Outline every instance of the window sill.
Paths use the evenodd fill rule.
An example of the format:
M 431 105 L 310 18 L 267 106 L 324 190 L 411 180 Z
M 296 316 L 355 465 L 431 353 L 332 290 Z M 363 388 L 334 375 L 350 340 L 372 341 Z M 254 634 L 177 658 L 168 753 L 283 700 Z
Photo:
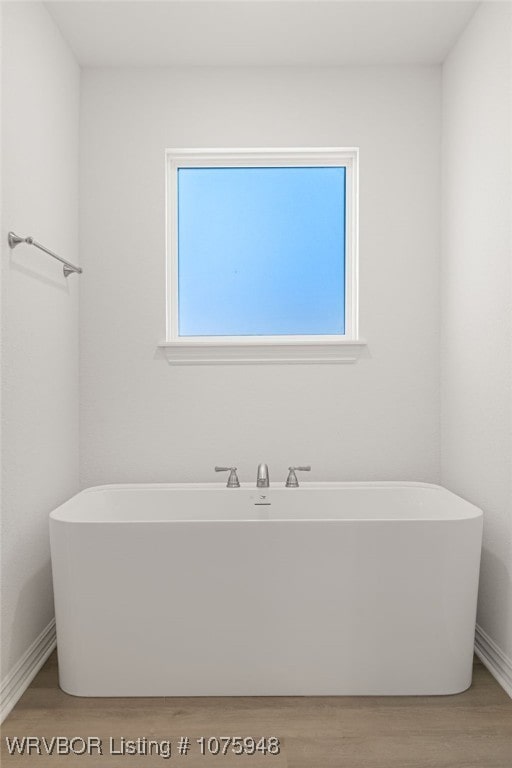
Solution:
M 338 340 L 314 342 L 289 342 L 271 341 L 266 343 L 221 341 L 217 342 L 191 341 L 162 342 L 158 345 L 158 349 L 171 365 L 193 365 L 260 364 L 338 364 L 355 363 L 362 355 L 367 343 L 363 340 Z

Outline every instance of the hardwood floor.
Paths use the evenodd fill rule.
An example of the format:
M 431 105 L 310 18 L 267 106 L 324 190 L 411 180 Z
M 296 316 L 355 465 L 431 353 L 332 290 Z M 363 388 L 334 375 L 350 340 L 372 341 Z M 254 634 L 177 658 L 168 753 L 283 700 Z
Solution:
M 3 767 L 86 766 L 112 768 L 147 768 L 179 764 L 186 768 L 211 766 L 303 768 L 512 768 L 512 702 L 479 661 L 475 660 L 473 685 L 466 693 L 445 697 L 324 697 L 186 698 L 75 698 L 64 693 L 58 688 L 56 655 L 53 654 L 2 726 L 1 763 Z M 103 743 L 103 755 L 45 755 L 9 755 L 5 739 L 14 737 L 33 736 L 100 737 Z M 201 755 L 196 740 L 201 736 L 278 736 L 281 744 L 281 755 Z M 110 737 L 115 738 L 114 749 L 119 751 L 121 737 L 135 740 L 140 737 L 171 741 L 171 757 L 167 760 L 159 755 L 110 755 Z M 175 747 L 181 736 L 191 739 L 190 753 L 180 756 Z

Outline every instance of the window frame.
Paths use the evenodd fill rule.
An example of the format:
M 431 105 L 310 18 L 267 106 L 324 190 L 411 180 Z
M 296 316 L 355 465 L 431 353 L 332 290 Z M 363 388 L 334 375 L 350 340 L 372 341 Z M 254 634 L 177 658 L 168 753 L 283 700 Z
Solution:
M 356 349 L 364 345 L 358 334 L 359 296 L 358 275 L 359 149 L 346 148 L 174 149 L 166 149 L 166 341 L 160 345 L 170 362 L 186 363 L 201 362 L 354 362 Z M 190 167 L 346 167 L 345 214 L 345 333 L 328 335 L 216 336 L 179 336 L 178 315 L 178 238 L 177 223 L 178 201 L 178 169 Z

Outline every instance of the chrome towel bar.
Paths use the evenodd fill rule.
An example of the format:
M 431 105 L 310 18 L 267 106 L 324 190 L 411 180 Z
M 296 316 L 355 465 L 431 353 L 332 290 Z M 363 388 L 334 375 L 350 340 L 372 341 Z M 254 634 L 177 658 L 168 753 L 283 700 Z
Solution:
M 21 237 L 12 232 L 8 232 L 8 243 L 10 248 L 13 249 L 21 243 L 32 245 L 54 258 L 63 264 L 63 272 L 66 279 L 70 274 L 75 273 L 81 274 L 83 271 L 81 267 L 77 267 L 45 247 L 36 241 L 31 237 Z

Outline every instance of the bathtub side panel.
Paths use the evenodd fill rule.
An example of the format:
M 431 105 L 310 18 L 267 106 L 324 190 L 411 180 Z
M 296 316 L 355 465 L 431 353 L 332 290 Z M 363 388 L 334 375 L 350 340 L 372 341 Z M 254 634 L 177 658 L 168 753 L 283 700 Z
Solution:
M 59 660 L 61 687 L 70 694 L 87 696 L 287 695 L 417 695 L 458 693 L 470 686 L 482 518 L 437 522 L 379 521 L 275 521 L 210 523 L 90 524 L 55 523 L 52 532 Z

